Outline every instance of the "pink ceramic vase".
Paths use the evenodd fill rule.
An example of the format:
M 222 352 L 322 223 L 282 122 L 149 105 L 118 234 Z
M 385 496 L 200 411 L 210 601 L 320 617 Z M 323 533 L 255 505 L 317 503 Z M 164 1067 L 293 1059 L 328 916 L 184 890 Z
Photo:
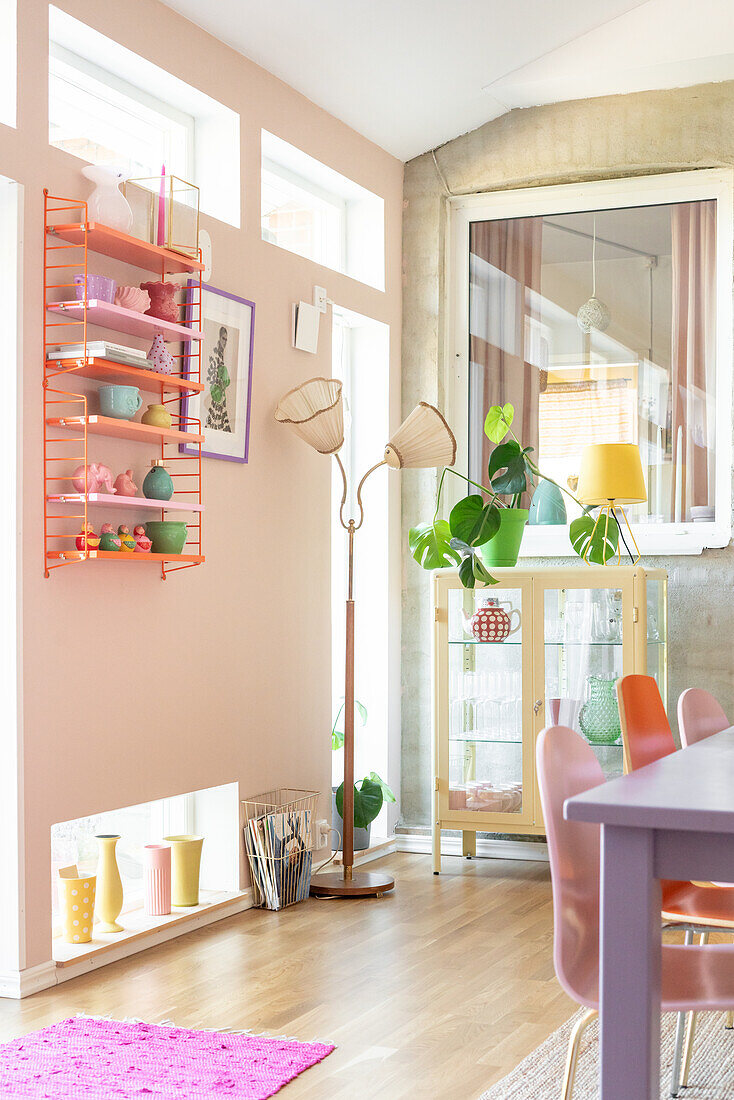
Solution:
M 178 288 L 176 283 L 152 282 L 140 283 L 140 289 L 148 292 L 150 299 L 150 306 L 145 310 L 145 314 L 170 322 L 178 322 L 178 307 L 175 300 L 175 293 Z
M 161 916 L 171 914 L 171 846 L 160 844 L 151 844 L 144 847 L 144 906 L 146 915 L 153 916 Z

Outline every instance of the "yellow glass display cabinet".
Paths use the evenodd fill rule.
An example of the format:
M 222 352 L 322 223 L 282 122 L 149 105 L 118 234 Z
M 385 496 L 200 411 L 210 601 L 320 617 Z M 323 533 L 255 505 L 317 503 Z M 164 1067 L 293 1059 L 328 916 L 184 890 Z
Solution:
M 441 830 L 461 830 L 465 857 L 476 855 L 476 833 L 544 835 L 544 829 L 535 772 L 535 741 L 542 727 L 554 724 L 570 725 L 591 744 L 608 778 L 623 772 L 623 753 L 615 686 L 617 678 L 630 673 L 647 673 L 656 677 L 664 702 L 667 698 L 667 574 L 662 570 L 631 566 L 579 566 L 568 568 L 492 569 L 498 584 L 469 591 L 462 587 L 455 570 L 438 570 L 433 576 L 434 605 L 433 762 L 433 871 L 441 871 Z

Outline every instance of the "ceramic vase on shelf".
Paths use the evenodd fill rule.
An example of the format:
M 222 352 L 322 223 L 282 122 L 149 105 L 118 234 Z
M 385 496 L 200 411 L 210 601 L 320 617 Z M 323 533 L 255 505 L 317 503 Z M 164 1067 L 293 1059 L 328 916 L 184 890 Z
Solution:
M 199 905 L 199 882 L 200 866 L 203 837 L 192 835 L 177 835 L 163 838 L 165 843 L 170 844 L 172 865 L 171 876 L 172 881 L 171 892 L 172 905 L 178 907 L 187 907 Z
M 161 916 L 171 914 L 171 847 L 166 844 L 149 844 L 144 847 L 144 912 L 150 916 Z
M 587 679 L 589 697 L 582 707 L 579 716 L 579 728 L 590 744 L 609 745 L 617 743 L 621 737 L 621 730 L 616 692 L 616 680 L 590 675 Z
M 151 468 L 146 475 L 142 486 L 144 496 L 149 499 L 164 500 L 170 500 L 174 490 L 173 480 L 165 467 L 162 459 L 153 459 L 151 463 Z
M 150 306 L 144 311 L 148 315 L 175 324 L 178 320 L 179 312 L 175 298 L 175 294 L 178 288 L 177 284 L 171 282 L 149 281 L 140 284 L 140 289 L 148 292 L 150 299 Z
M 123 902 L 123 889 L 116 857 L 116 845 L 121 836 L 105 834 L 94 837 L 98 841 L 99 858 L 97 872 L 97 902 L 98 932 L 113 933 L 123 931 L 123 927 L 116 922 L 121 911 Z
M 87 202 L 88 221 L 97 222 L 124 233 L 130 233 L 133 225 L 133 215 L 131 207 L 119 190 L 119 185 L 125 178 L 124 174 L 118 170 L 107 166 L 89 165 L 82 168 L 82 175 L 96 185 Z
M 86 943 L 91 941 L 95 906 L 96 875 L 80 876 L 76 865 L 59 869 L 59 890 L 61 909 L 64 921 L 64 938 L 67 943 Z
M 149 404 L 146 411 L 141 418 L 141 422 L 147 425 L 166 429 L 170 429 L 172 425 L 172 417 L 170 413 L 163 404 Z

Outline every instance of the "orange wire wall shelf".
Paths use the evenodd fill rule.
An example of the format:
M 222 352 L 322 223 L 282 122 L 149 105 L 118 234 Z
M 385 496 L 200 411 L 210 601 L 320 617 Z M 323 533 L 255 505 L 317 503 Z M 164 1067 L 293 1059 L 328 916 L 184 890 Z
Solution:
M 201 392 L 201 262 L 88 220 L 85 201 L 51 196 L 44 191 L 44 572 L 48 578 L 52 569 L 84 561 L 157 563 L 164 579 L 168 572 L 201 564 L 205 560 L 202 550 L 202 528 L 201 421 L 181 416 L 177 406 L 183 394 Z M 76 491 L 72 477 L 78 466 L 100 461 L 92 448 L 95 436 L 105 436 L 149 445 L 151 457 L 161 458 L 170 469 L 175 491 L 169 501 Z M 96 254 L 130 265 L 129 284 L 141 282 L 139 271 L 152 272 L 163 281 L 171 275 L 189 274 L 188 291 L 180 293 L 180 323 L 168 322 L 95 299 L 70 300 L 75 288 L 74 276 L 90 274 L 88 262 Z M 180 555 L 76 549 L 76 539 L 94 507 L 131 510 L 156 510 L 163 519 L 166 512 L 190 512 L 186 543 Z M 68 388 L 76 376 L 110 384 L 132 385 L 158 396 L 161 402 L 171 407 L 172 427 L 166 429 L 89 412 L 88 400 L 94 393 L 80 393 Z M 88 331 L 96 326 L 151 341 L 158 332 L 168 341 L 178 369 L 171 376 L 87 354 L 88 344 L 100 334 Z M 180 453 L 182 442 L 195 454 Z

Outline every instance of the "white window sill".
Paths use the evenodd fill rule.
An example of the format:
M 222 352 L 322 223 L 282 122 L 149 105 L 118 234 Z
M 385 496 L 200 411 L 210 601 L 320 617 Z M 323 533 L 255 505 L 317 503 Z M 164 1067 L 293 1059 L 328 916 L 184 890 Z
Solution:
M 172 909 L 171 914 L 164 916 L 147 916 L 142 908 L 122 914 L 119 919 L 124 924 L 124 931 L 116 933 L 102 933 L 95 928 L 92 941 L 81 944 L 71 944 L 60 938 L 54 938 L 52 956 L 57 967 L 68 967 L 81 960 L 111 952 L 122 946 L 128 946 L 127 954 L 152 946 L 152 942 L 162 931 L 175 927 L 175 935 L 181 934 L 198 925 L 202 914 L 211 914 L 248 895 L 249 891 L 230 892 L 201 890 L 201 903 L 197 906 Z M 138 941 L 133 945 L 130 941 Z
M 704 549 L 727 547 L 731 539 L 731 525 L 714 522 L 667 524 L 636 524 L 633 528 L 635 538 L 642 557 L 658 556 L 699 555 Z M 569 539 L 568 525 L 529 525 L 525 527 L 519 558 L 558 557 L 576 557 Z M 633 552 L 634 548 L 625 530 L 625 536 Z M 622 543 L 623 563 L 626 556 Z

